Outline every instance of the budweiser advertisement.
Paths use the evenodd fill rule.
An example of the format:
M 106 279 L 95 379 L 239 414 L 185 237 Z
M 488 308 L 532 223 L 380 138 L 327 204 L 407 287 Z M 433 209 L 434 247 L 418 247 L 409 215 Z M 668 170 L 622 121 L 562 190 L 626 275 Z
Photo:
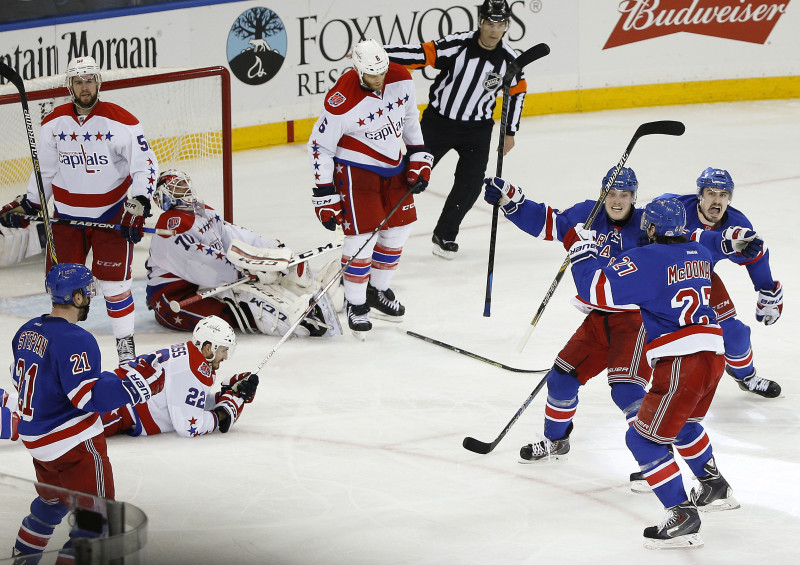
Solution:
M 786 13 L 790 0 L 781 1 L 761 0 L 626 0 L 619 3 L 620 18 L 602 49 L 606 49 L 680 32 L 685 32 L 759 44 L 764 44 L 782 15 Z

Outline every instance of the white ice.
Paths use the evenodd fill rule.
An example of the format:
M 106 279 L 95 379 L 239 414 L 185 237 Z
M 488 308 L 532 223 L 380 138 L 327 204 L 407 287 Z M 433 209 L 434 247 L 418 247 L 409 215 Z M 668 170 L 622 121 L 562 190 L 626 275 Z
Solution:
M 150 518 L 147 557 L 151 563 L 360 564 L 706 563 L 796 563 L 800 557 L 796 537 L 800 530 L 800 456 L 796 445 L 800 424 L 800 382 L 792 366 L 800 321 L 795 306 L 800 280 L 797 256 L 797 208 L 800 177 L 800 100 L 650 108 L 527 118 L 503 166 L 503 177 L 522 186 L 529 197 L 559 207 L 597 197 L 605 170 L 616 164 L 638 124 L 656 119 L 682 120 L 687 127 L 684 137 L 642 137 L 627 162 L 638 174 L 640 205 L 663 192 L 693 192 L 697 175 L 709 165 L 729 169 L 736 183 L 734 205 L 744 210 L 769 245 L 774 275 L 785 286 L 786 306 L 781 320 L 771 328 L 754 323 L 755 293 L 744 270 L 725 263 L 719 267 L 743 320 L 750 324 L 758 374 L 781 383 L 785 396 L 770 401 L 742 391 L 725 375 L 705 423 L 721 470 L 741 503 L 741 509 L 703 516 L 704 549 L 656 552 L 642 548 L 642 529 L 661 520 L 664 511 L 654 495 L 630 493 L 627 476 L 638 468 L 624 445 L 625 422 L 611 400 L 603 374 L 582 389 L 569 460 L 535 465 L 517 464 L 518 449 L 542 432 L 545 392 L 539 394 L 492 454 L 477 455 L 461 448 L 464 436 L 493 441 L 542 377 L 506 371 L 405 335 L 409 329 L 518 368 L 546 369 L 583 318 L 567 303 L 575 288 L 568 273 L 558 288 L 522 355 L 515 348 L 566 256 L 559 244 L 534 240 L 500 216 L 490 318 L 483 315 L 492 208 L 480 199 L 462 226 L 457 257 L 451 263 L 431 255 L 431 232 L 452 181 L 455 155 L 448 155 L 434 171 L 430 189 L 415 198 L 419 217 L 392 285 L 408 312 L 400 326 L 378 321 L 363 343 L 348 335 L 320 341 L 293 339 L 282 345 L 262 371 L 260 391 L 231 432 L 186 440 L 173 435 L 108 440 L 118 498 L 142 507 Z M 330 234 L 317 223 L 310 202 L 311 175 L 303 143 L 235 154 L 235 221 L 301 250 L 329 241 Z M 42 287 L 41 262 L 0 271 L 2 286 L 0 342 L 7 344 L 22 322 L 49 309 Z M 143 305 L 145 246 L 136 253 L 137 350 L 142 352 L 187 338 L 159 328 Z M 242 335 L 235 358 L 222 366 L 221 376 L 254 368 L 274 347 L 279 338 Z M 32 459 L 21 445 L 1 442 L 0 472 L 33 479 Z M 109 369 L 117 358 L 109 324 L 99 303 L 86 325 L 96 334 Z M 0 541 L 8 549 L 17 530 L 0 532 Z M 694 484 L 683 466 L 686 489 Z

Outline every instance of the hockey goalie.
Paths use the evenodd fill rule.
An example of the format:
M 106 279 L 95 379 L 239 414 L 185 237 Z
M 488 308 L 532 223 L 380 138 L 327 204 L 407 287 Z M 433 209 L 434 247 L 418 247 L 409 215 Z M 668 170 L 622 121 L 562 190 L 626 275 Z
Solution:
M 222 219 L 214 209 L 204 204 L 195 194 L 190 177 L 184 172 L 171 169 L 160 174 L 154 196 L 157 205 L 163 210 L 156 227 L 173 230 L 174 235 L 154 235 L 151 241 L 149 257 L 147 261 L 148 283 L 146 294 L 148 307 L 153 310 L 158 323 L 172 329 L 191 331 L 200 320 L 214 314 L 244 332 L 283 335 L 294 325 L 320 290 L 339 273 L 339 260 L 330 261 L 315 277 L 306 261 L 292 266 L 293 252 L 277 240 L 266 240 L 257 234 Z M 316 337 L 342 334 L 335 302 L 343 301 L 339 284 L 332 284 L 329 293 L 321 297 L 315 306 L 296 328 L 296 335 Z M 197 295 L 202 292 L 208 297 L 201 298 Z

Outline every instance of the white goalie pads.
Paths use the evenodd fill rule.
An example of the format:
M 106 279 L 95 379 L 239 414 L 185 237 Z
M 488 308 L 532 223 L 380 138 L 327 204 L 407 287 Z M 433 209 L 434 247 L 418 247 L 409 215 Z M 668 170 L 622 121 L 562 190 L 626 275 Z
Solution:
M 40 254 L 42 250 L 39 240 L 36 224 L 33 223 L 25 228 L 7 228 L 0 225 L 0 267 L 16 264 L 31 256 Z
M 234 240 L 228 250 L 226 255 L 228 260 L 234 265 L 241 270 L 245 270 L 254 274 L 261 272 L 277 272 L 286 269 L 292 260 L 293 254 L 292 250 L 287 247 L 271 248 L 262 248 L 250 245 L 238 240 Z

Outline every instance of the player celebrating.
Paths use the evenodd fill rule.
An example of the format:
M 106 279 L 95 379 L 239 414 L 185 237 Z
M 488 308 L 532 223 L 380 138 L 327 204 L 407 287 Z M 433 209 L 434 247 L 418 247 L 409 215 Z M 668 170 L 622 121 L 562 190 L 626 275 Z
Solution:
M 660 199 L 647 204 L 640 225 L 654 244 L 630 250 L 621 255 L 609 267 L 599 260 L 593 234 L 576 225 L 576 236 L 564 244 L 569 250 L 573 274 L 581 298 L 592 305 L 638 304 L 647 334 L 647 360 L 653 367 L 652 383 L 626 436 L 627 445 L 638 462 L 647 481 L 667 511 L 662 524 L 644 529 L 645 547 L 653 549 L 683 547 L 701 547 L 699 509 L 713 511 L 739 508 L 729 486 L 718 470 L 710 441 L 700 422 L 707 412 L 724 368 L 722 330 L 709 303 L 713 257 L 709 250 L 684 236 L 686 212 L 682 204 L 676 199 Z M 721 235 L 728 240 L 727 245 L 736 249 L 761 245 L 754 231 L 738 228 Z M 700 483 L 699 490 L 691 490 L 691 502 L 683 486 L 680 470 L 669 447 L 674 445 Z
M 723 337 L 725 345 L 726 372 L 734 378 L 741 389 L 769 399 L 780 396 L 781 388 L 777 382 L 759 376 L 754 366 L 749 327 L 737 318 L 735 307 L 721 279 L 714 273 L 712 289 L 712 304 L 716 311 L 718 322 L 723 329 Z M 697 193 L 689 195 L 664 195 L 677 198 L 684 206 L 687 212 L 687 230 L 691 232 L 697 229 L 722 231 L 732 226 L 752 228 L 752 224 L 742 212 L 730 205 L 735 184 L 727 170 L 709 167 L 703 171 L 697 180 Z M 738 255 L 727 256 L 733 261 L 746 267 L 754 288 L 759 292 L 756 308 L 756 320 L 771 326 L 781 315 L 783 303 L 782 285 L 773 279 L 769 262 L 769 253 L 766 249 L 764 254 L 753 258 L 745 258 Z
M 253 401 L 258 383 L 258 375 L 249 373 L 235 374 L 215 395 L 210 391 L 216 380 L 216 372 L 223 361 L 232 358 L 237 343 L 233 328 L 218 316 L 210 316 L 203 319 L 195 326 L 192 339 L 155 352 L 165 376 L 165 386 L 162 392 L 152 396 L 148 402 L 134 406 L 129 405 L 102 415 L 106 437 L 122 433 L 134 436 L 154 435 L 173 431 L 183 437 L 194 437 L 218 430 L 225 434 L 242 413 L 244 403 Z
M 544 440 L 523 446 L 520 451 L 520 462 L 527 463 L 561 457 L 570 451 L 569 439 L 578 405 L 578 389 L 602 371 L 606 370 L 612 399 L 630 423 L 635 418 L 651 375 L 651 369 L 643 359 L 644 331 L 638 307 L 632 304 L 600 305 L 577 301 L 575 305 L 588 316 L 560 352 L 546 378 L 548 395 L 545 409 Z M 585 221 L 596 202 L 587 200 L 560 211 L 526 198 L 521 189 L 499 178 L 485 178 L 485 199 L 492 204 L 498 203 L 507 218 L 524 231 L 539 239 L 569 242 L 574 236 L 576 225 Z M 639 183 L 632 168 L 622 168 L 592 225 L 598 234 L 597 243 L 602 261 L 611 261 L 625 251 L 642 244 L 644 235 L 640 227 L 641 210 L 634 207 Z M 602 181 L 603 188 L 616 168 L 612 167 Z
M 56 224 L 52 228 L 56 255 L 60 262 L 85 263 L 89 252 L 93 253 L 92 271 L 104 296 L 121 365 L 135 358 L 134 331 L 134 303 L 131 291 L 131 269 L 133 245 L 142 239 L 144 219 L 150 215 L 150 198 L 155 187 L 157 160 L 137 119 L 118 105 L 98 100 L 101 83 L 100 68 L 91 56 L 72 58 L 66 70 L 66 84 L 73 101 L 57 107 L 42 122 L 38 153 L 45 198 L 54 200 L 56 218 L 121 224 L 121 231 Z M 7 213 L 21 211 L 29 215 L 39 214 L 42 206 L 35 177 L 32 173 L 26 194 L 5 207 L 4 226 L 25 227 L 19 215 Z M 52 265 L 48 255 L 47 269 Z
M 432 42 L 385 47 L 390 59 L 411 69 L 429 66 L 439 70 L 429 90 L 429 104 L 423 114 L 421 126 L 426 146 L 434 157 L 434 167 L 447 152 L 454 149 L 458 155 L 453 183 L 433 232 L 433 254 L 446 259 L 453 259 L 459 247 L 456 241 L 461 223 L 480 195 L 489 156 L 494 111 L 502 77 L 517 54 L 503 38 L 509 27 L 511 10 L 506 0 L 485 0 L 479 10 L 479 30 L 452 34 Z M 514 135 L 518 131 L 527 85 L 521 70 L 511 83 L 508 116 L 504 140 L 504 155 L 514 147 Z
M 405 309 L 390 288 L 390 282 L 398 265 L 404 244 L 416 219 L 413 196 L 406 196 L 411 186 L 414 193 L 422 192 L 428 184 L 433 158 L 424 148 L 413 82 L 408 71 L 396 63 L 391 63 L 384 49 L 373 40 L 369 39 L 356 44 L 353 53 L 354 68 L 343 74 L 326 96 L 324 108 L 312 131 L 308 146 L 316 184 L 312 199 L 318 219 L 327 229 L 334 230 L 337 224 L 343 225 L 345 236 L 342 259 L 343 265 L 361 248 L 343 275 L 349 327 L 355 332 L 369 331 L 372 326 L 369 318 L 370 308 L 376 309 L 376 316 L 395 321 L 401 321 Z M 371 234 L 405 195 L 403 202 L 374 239 Z M 406 159 L 402 154 L 403 141 L 407 147 Z
M 311 297 L 339 271 L 338 261 L 331 262 L 315 280 L 306 262 L 281 273 L 276 267 L 255 272 L 258 267 L 246 260 L 258 254 L 265 256 L 280 256 L 286 265 L 293 252 L 276 240 L 266 241 L 253 232 L 225 221 L 212 209 L 197 198 L 190 177 L 182 171 L 171 169 L 160 174 L 154 198 L 162 211 L 156 227 L 172 230 L 174 235 L 157 235 L 152 238 L 149 257 L 146 263 L 148 271 L 147 302 L 159 323 L 168 328 L 191 331 L 204 316 L 215 315 L 246 332 L 258 332 L 270 335 L 283 335 L 307 307 Z M 335 307 L 327 295 L 323 295 L 312 312 L 297 328 L 298 334 L 309 336 L 336 335 L 341 333 Z M 239 280 L 252 272 L 258 276 L 257 280 L 232 288 L 224 293 L 185 305 L 176 313 L 171 310 L 170 304 L 195 296 L 200 287 L 213 288 Z
M 139 405 L 164 388 L 164 378 L 155 355 L 140 357 L 135 364 L 118 368 L 114 373 L 102 371 L 100 350 L 93 336 L 76 324 L 86 319 L 95 289 L 95 280 L 88 268 L 81 264 L 62 263 L 52 266 L 44 282 L 52 301 L 52 312 L 27 321 L 18 331 L 12 341 L 13 356 L 12 377 L 19 396 L 19 437 L 32 456 L 38 482 L 114 499 L 114 484 L 100 414 L 128 404 Z M 31 514 L 23 520 L 14 549 L 14 555 L 28 555 L 42 552 L 54 530 L 68 511 L 67 505 L 39 489 L 40 496 L 31 504 Z

